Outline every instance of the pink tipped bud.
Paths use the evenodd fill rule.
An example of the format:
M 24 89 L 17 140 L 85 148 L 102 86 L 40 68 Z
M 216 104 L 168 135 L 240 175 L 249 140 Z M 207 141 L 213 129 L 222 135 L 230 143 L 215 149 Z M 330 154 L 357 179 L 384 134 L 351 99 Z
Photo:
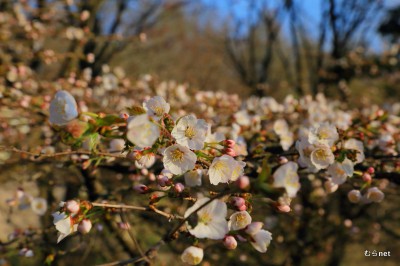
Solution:
M 158 184 L 162 187 L 170 186 L 171 184 L 169 183 L 171 183 L 169 178 L 168 177 L 163 175 L 159 175 L 158 179 L 157 180 Z
M 232 249 L 230 250 L 236 249 L 237 245 L 237 243 L 236 239 L 232 236 L 226 236 L 223 241 L 224 246 L 228 249 Z
M 79 223 L 78 227 L 78 231 L 83 234 L 88 234 L 92 227 L 92 222 L 88 219 L 84 219 Z
M 229 148 L 233 148 L 235 145 L 236 144 L 234 140 L 229 139 L 227 140 L 222 141 L 222 145 L 223 145 Z
M 366 172 L 366 174 L 365 172 L 362 176 L 363 181 L 366 182 L 371 182 L 372 178 L 370 174 Z
M 249 177 L 245 176 L 240 176 L 242 177 L 239 177 L 237 181 L 236 182 L 236 183 L 240 189 L 244 190 L 245 189 L 249 187 L 250 183 Z
M 237 210 L 242 211 L 246 211 L 247 210 L 247 206 L 245 205 L 243 205 L 237 208 L 239 209 Z
M 289 161 L 288 160 L 286 157 L 282 156 L 280 156 L 279 159 L 279 164 L 285 164 Z
M 352 190 L 348 193 L 347 197 L 348 196 L 349 201 L 353 203 L 357 203 L 360 202 L 360 201 L 362 197 L 361 192 L 358 190 Z
M 367 170 L 368 173 L 370 174 L 374 174 L 375 172 L 375 171 L 374 167 L 369 167 Z
M 178 193 L 179 193 L 183 192 L 185 187 L 184 186 L 182 183 L 177 183 L 176 185 L 175 183 L 174 190 Z
M 78 202 L 74 200 L 70 200 L 65 203 L 65 208 L 66 206 L 67 211 L 73 214 L 78 213 L 80 209 L 80 206 Z
M 126 113 L 122 113 L 118 116 L 121 118 L 127 120 L 129 117 L 130 116 Z
M 228 155 L 233 157 L 237 156 L 236 152 L 231 148 L 226 148 L 224 151 L 224 153 Z
M 291 211 L 291 209 L 289 205 L 277 205 L 278 212 L 279 211 L 283 213 L 286 213 Z
M 149 190 L 149 188 L 145 185 L 141 184 L 139 185 L 135 185 L 133 188 L 135 191 L 140 193 L 143 194 L 147 193 Z
M 244 199 L 241 197 L 232 197 L 231 200 L 232 205 L 236 206 L 234 207 L 239 207 L 243 205 L 245 205 L 245 199 Z
M 263 223 L 261 222 L 253 222 L 247 226 L 245 230 L 246 233 L 250 235 L 254 235 L 260 231 L 263 226 Z

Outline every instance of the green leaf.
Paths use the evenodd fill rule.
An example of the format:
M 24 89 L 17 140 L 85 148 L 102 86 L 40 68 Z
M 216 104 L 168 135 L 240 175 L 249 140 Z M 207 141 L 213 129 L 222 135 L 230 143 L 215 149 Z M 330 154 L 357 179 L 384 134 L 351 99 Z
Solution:
M 124 119 L 119 117 L 120 116 L 112 115 L 108 115 L 102 118 L 97 118 L 96 121 L 97 126 L 110 126 L 117 123 L 122 123 L 126 121 Z
M 268 163 L 269 155 L 268 155 L 263 159 L 262 164 L 262 169 L 258 177 L 258 183 L 264 183 L 270 178 L 272 169 Z

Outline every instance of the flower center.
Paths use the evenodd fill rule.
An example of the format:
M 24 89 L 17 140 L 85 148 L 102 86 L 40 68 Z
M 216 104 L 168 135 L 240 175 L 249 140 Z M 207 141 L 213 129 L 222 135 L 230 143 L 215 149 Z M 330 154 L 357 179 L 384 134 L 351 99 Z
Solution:
M 241 227 L 245 226 L 247 223 L 246 224 L 247 218 L 246 220 L 247 216 L 245 214 L 241 213 L 238 213 L 240 214 L 236 215 L 235 221 L 238 226 Z
M 164 114 L 164 110 L 163 108 L 159 106 L 157 106 L 153 107 L 153 109 L 154 113 L 158 116 L 162 116 Z
M 192 139 L 196 134 L 196 133 L 193 127 L 189 126 L 188 126 L 185 131 L 185 137 L 190 138 L 188 139 Z
M 209 221 L 210 223 L 212 219 L 210 214 L 207 212 L 200 214 L 199 217 L 199 223 L 205 223 L 203 224 L 208 225 Z
M 180 162 L 184 161 L 183 160 L 184 154 L 185 153 L 178 149 L 177 149 L 173 151 L 172 150 L 170 154 L 173 162 L 179 161 Z
M 318 149 L 315 153 L 316 157 L 321 160 L 325 160 L 327 157 L 328 156 L 325 150 L 321 149 Z

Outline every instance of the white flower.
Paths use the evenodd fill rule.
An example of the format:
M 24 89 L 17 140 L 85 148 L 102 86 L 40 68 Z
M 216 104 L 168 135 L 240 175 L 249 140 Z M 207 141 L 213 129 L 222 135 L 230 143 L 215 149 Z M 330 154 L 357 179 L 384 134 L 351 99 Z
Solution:
M 332 182 L 338 185 L 342 184 L 346 181 L 347 177 L 352 176 L 354 171 L 353 164 L 350 160 L 346 158 L 342 163 L 338 162 L 334 162 L 333 164 L 328 167 L 327 172 L 332 178 Z
M 248 113 L 246 109 L 239 111 L 234 114 L 234 116 L 236 123 L 242 126 L 250 126 L 251 122 L 251 117 Z
M 169 170 L 172 174 L 179 175 L 185 173 L 185 172 L 193 169 L 195 165 L 197 158 L 195 154 L 190 150 L 186 147 L 178 144 L 175 144 L 165 149 L 163 161 L 165 169 Z
M 71 217 L 67 215 L 63 212 L 56 212 L 52 214 L 53 218 L 53 223 L 58 231 L 59 231 L 57 242 L 58 243 L 70 234 L 77 231 L 78 224 L 73 225 L 71 221 Z
M 299 165 L 302 167 L 307 167 L 309 171 L 313 172 L 317 172 L 319 169 L 316 168 L 311 161 L 310 156 L 315 147 L 314 145 L 310 144 L 306 138 L 302 138 L 296 142 L 296 148 L 298 151 L 300 156 L 298 160 Z
M 244 172 L 244 168 L 246 165 L 246 163 L 242 161 L 238 161 L 234 160 L 234 164 L 232 174 L 230 180 L 231 181 L 235 181 L 240 177 L 242 176 Z
M 34 212 L 39 215 L 44 215 L 46 213 L 48 205 L 47 206 L 47 201 L 43 198 L 33 198 L 31 202 L 31 207 Z
M 109 152 L 121 152 L 125 147 L 125 143 L 124 139 L 112 139 L 109 144 Z
M 186 186 L 190 187 L 201 186 L 202 182 L 202 170 L 198 169 L 196 170 L 188 171 L 188 172 L 184 174 L 184 177 Z
M 265 253 L 272 239 L 272 235 L 269 231 L 263 230 L 259 230 L 256 234 L 251 236 L 250 241 L 251 245 L 258 251 L 262 253 Z
M 50 104 L 50 117 L 49 119 L 52 124 L 61 125 L 59 126 L 65 125 L 72 120 L 78 117 L 77 103 L 72 95 L 68 91 L 61 90 L 56 93 L 53 99 Z
M 323 169 L 327 168 L 330 164 L 334 163 L 335 158 L 330 147 L 325 145 L 317 145 L 313 151 L 311 152 L 310 157 L 311 161 L 315 168 L 319 169 Z
M 140 169 L 146 168 L 147 169 L 151 167 L 155 163 L 156 159 L 155 155 L 152 153 L 146 153 L 148 154 L 141 155 L 136 158 L 135 162 L 135 166 Z
M 310 129 L 309 133 L 308 138 L 309 143 L 314 144 L 324 144 L 329 146 L 330 148 L 339 138 L 339 136 L 337 130 L 335 126 L 328 123 L 323 123 L 319 125 Z
M 362 142 L 353 138 L 351 139 L 346 140 L 343 147 L 346 149 L 352 150 L 356 150 L 357 152 L 355 164 L 360 163 L 365 160 L 364 150 L 364 146 Z
M 229 225 L 230 230 L 240 230 L 245 228 L 251 223 L 252 219 L 250 215 L 247 211 L 239 211 L 241 212 L 236 212 L 231 215 L 230 218 L 228 225 Z
M 181 257 L 182 261 L 191 265 L 195 265 L 199 264 L 202 260 L 204 255 L 203 249 L 193 246 L 189 246 L 191 247 L 186 248 L 182 254 Z
M 284 134 L 280 135 L 280 145 L 281 145 L 283 150 L 286 151 L 292 146 L 294 141 L 293 134 L 293 133 L 289 131 Z
M 169 112 L 170 110 L 170 105 L 165 101 L 163 97 L 159 96 L 154 96 L 156 97 L 153 97 L 143 103 L 143 107 L 146 109 L 148 114 L 154 117 L 161 118 L 164 114 Z
M 263 227 L 263 223 L 261 222 L 252 222 L 252 223 L 248 225 L 245 231 L 246 233 L 250 235 L 254 235 L 259 232 L 262 228 Z
M 141 148 L 147 147 L 151 147 L 160 136 L 160 131 L 158 126 L 150 121 L 147 114 L 143 114 L 135 117 L 129 122 L 127 127 L 128 129 L 127 136 L 128 140 L 136 145 Z
M 289 133 L 289 127 L 285 119 L 279 119 L 275 121 L 273 127 L 274 132 L 279 136 L 287 134 L 288 131 Z
M 236 160 L 235 162 L 234 158 L 228 155 L 223 155 L 220 157 L 215 157 L 210 167 L 208 172 L 211 184 L 216 185 L 220 183 L 227 183 L 231 180 L 234 168 L 237 167 Z
M 181 118 L 173 129 L 171 133 L 176 140 L 178 144 L 185 146 L 193 150 L 199 150 L 203 148 L 209 126 L 203 119 L 198 119 L 193 115 L 188 115 Z
M 371 187 L 373 188 L 369 188 L 366 194 L 366 198 L 374 202 L 381 202 L 384 198 L 384 193 L 376 187 Z
M 274 183 L 273 186 L 276 187 L 284 187 L 289 197 L 295 197 L 297 193 L 300 188 L 299 177 L 297 173 L 298 167 L 298 165 L 294 162 L 289 162 L 281 166 L 275 171 L 273 175 L 274 179 Z
M 360 201 L 362 197 L 361 192 L 358 190 L 353 190 L 349 191 L 347 196 L 348 196 L 349 201 L 353 203 L 357 203 L 360 202 Z
M 223 239 L 228 232 L 228 224 L 225 218 L 227 214 L 227 207 L 225 203 L 219 200 L 213 200 L 213 201 L 201 209 L 197 212 L 198 220 L 197 225 L 193 228 L 188 224 L 189 232 L 197 238 L 207 238 L 216 240 Z M 197 200 L 195 204 L 186 211 L 184 217 L 186 218 L 194 212 L 201 206 L 210 200 L 209 198 L 202 198 Z

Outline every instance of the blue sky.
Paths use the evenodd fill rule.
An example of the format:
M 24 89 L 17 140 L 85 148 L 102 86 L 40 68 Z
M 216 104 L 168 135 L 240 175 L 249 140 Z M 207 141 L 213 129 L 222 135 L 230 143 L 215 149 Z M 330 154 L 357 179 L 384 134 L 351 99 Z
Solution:
M 320 21 L 321 0 L 307 0 L 297 1 L 299 3 L 302 10 L 302 18 L 308 28 L 309 28 L 311 36 L 317 36 L 318 32 L 312 32 L 314 25 L 318 25 Z M 234 11 L 237 15 L 246 14 L 246 4 L 249 3 L 245 0 L 201 0 L 216 11 L 215 12 L 224 17 L 228 16 L 232 9 L 229 3 L 236 2 L 237 4 Z M 384 47 L 384 43 L 380 36 L 372 30 L 369 34 L 368 39 L 371 44 L 372 51 L 377 52 L 381 51 Z M 400 5 L 400 0 L 384 0 L 384 7 L 390 7 Z M 271 6 L 275 5 L 282 0 L 265 0 Z M 289 34 L 287 29 L 283 31 Z M 328 0 L 322 0 L 323 2 Z

